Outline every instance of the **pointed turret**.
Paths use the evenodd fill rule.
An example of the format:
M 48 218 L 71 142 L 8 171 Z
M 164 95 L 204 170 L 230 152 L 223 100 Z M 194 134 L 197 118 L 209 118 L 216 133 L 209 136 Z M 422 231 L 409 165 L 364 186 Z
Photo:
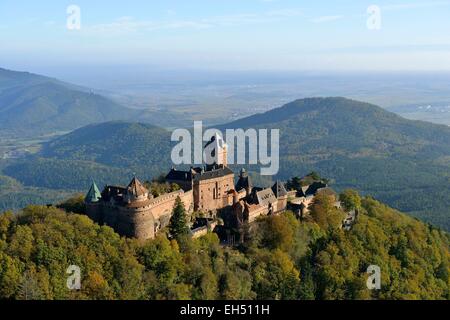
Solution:
M 146 188 L 144 186 L 135 176 L 130 183 L 127 188 L 127 195 L 128 201 L 139 201 L 148 199 L 149 190 Z
M 93 181 L 91 186 L 87 194 L 86 193 L 85 202 L 88 203 L 94 203 L 98 202 L 101 198 L 101 194 L 95 182 Z
M 248 175 L 248 174 L 244 168 L 243 167 L 240 173 L 239 179 L 235 187 L 236 191 L 240 191 L 245 188 L 247 196 L 250 195 L 253 187 L 251 179 Z

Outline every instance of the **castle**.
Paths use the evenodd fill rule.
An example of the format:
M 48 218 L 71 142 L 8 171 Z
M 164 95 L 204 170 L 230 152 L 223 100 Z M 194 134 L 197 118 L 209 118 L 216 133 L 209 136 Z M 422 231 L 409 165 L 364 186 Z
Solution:
M 237 229 L 244 224 L 253 222 L 258 216 L 276 214 L 287 210 L 289 194 L 284 185 L 278 181 L 270 188 L 258 188 L 253 186 L 250 178 L 245 169 L 241 170 L 237 183 L 235 185 L 235 173 L 227 166 L 227 146 L 216 134 L 205 147 L 214 142 L 215 146 L 208 162 L 214 164 L 194 168 L 184 171 L 173 168 L 165 177 L 167 182 L 177 185 L 182 189 L 155 197 L 135 176 L 127 187 L 113 186 L 106 186 L 101 193 L 94 181 L 85 198 L 87 215 L 97 223 L 108 225 L 121 235 L 144 240 L 154 238 L 158 230 L 168 226 L 177 197 L 181 199 L 189 215 L 195 212 L 202 212 L 213 220 L 219 216 L 225 217 L 225 223 L 228 227 Z M 297 201 L 299 205 L 299 214 L 303 214 L 312 200 L 312 190 L 305 189 L 305 197 L 296 198 L 296 193 L 291 194 Z M 194 235 L 199 234 L 204 234 L 212 224 L 208 224 L 195 229 Z M 319 185 L 314 192 L 321 188 L 327 187 Z

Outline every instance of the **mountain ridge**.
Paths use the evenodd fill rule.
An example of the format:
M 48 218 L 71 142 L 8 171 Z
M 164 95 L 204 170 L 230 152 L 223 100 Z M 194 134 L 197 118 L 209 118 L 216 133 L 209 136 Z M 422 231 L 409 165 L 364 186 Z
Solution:
M 18 72 L 4 69 L 0 69 L 0 130 L 3 135 L 28 136 L 51 134 L 55 132 L 65 132 L 73 130 L 91 123 L 96 123 L 114 120 L 134 119 L 138 114 L 136 110 L 125 107 L 101 95 L 95 94 L 92 90 L 60 81 L 56 79 L 26 72 Z

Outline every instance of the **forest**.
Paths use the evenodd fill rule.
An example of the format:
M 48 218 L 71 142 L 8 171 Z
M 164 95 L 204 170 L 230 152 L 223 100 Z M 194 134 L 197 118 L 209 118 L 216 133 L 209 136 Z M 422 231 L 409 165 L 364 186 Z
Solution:
M 6 211 L 0 215 L 0 299 L 137 299 L 141 300 L 192 299 L 306 299 L 449 299 L 449 239 L 449 235 L 445 232 L 401 213 L 369 197 L 362 197 L 354 191 L 346 191 L 340 196 L 345 209 L 354 209 L 359 211 L 357 222 L 350 231 L 344 231 L 340 226 L 345 211 L 333 207 L 331 199 L 326 196 L 317 197 L 309 217 L 299 221 L 291 211 L 280 215 L 263 217 L 247 228 L 244 243 L 234 247 L 224 245 L 214 232 L 195 240 L 187 236 L 181 220 L 186 221 L 183 208 L 178 206 L 174 210 L 174 219 L 167 230 L 160 232 L 156 239 L 143 242 L 121 237 L 108 227 L 97 225 L 83 214 L 82 197 L 71 199 L 58 206 L 29 206 L 16 215 Z M 366 286 L 368 265 L 378 265 L 381 269 L 381 290 L 368 290 Z M 80 266 L 81 274 L 81 290 L 69 290 L 67 286 L 67 268 L 72 265 Z

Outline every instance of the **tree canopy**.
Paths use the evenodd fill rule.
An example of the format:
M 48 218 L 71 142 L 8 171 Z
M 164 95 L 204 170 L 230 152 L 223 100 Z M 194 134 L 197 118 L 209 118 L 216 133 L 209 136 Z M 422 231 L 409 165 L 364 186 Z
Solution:
M 182 243 L 161 233 L 155 239 L 142 242 L 121 237 L 108 227 L 95 224 L 85 216 L 67 212 L 53 207 L 31 206 L 16 214 L 6 212 L 0 215 L 0 298 L 5 299 L 450 299 L 449 234 L 411 218 L 370 198 L 361 198 L 358 220 L 350 231 L 345 231 L 335 224 L 335 217 L 345 215 L 344 211 L 330 207 L 324 198 L 315 204 L 317 213 L 300 223 L 290 211 L 280 215 L 259 218 L 250 228 L 247 242 L 236 248 L 222 246 L 216 234 L 210 233 L 198 239 L 184 238 Z M 377 265 L 381 268 L 382 290 L 368 290 L 366 286 L 368 265 Z M 68 268 L 72 265 L 79 266 L 81 273 L 81 290 L 67 289 Z M 173 212 L 182 217 L 182 206 L 180 202 Z

